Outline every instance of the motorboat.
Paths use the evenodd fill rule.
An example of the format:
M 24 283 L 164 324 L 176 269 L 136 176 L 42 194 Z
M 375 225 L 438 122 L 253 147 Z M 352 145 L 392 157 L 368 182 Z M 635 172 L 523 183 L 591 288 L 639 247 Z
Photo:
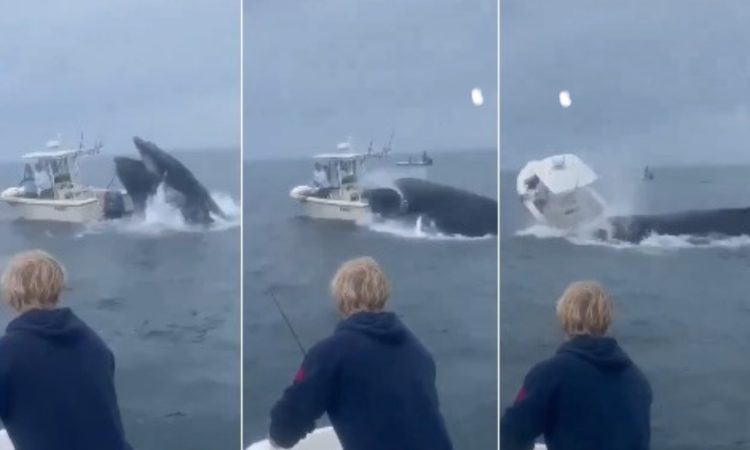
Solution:
M 100 153 L 102 146 L 101 142 L 88 149 L 83 148 L 61 149 L 59 140 L 48 141 L 45 151 L 29 153 L 22 156 L 25 163 L 23 181 L 17 186 L 9 187 L 0 193 L 0 199 L 16 210 L 20 218 L 27 220 L 78 223 L 86 223 L 122 217 L 132 212 L 132 204 L 124 191 L 92 187 L 81 184 L 79 180 L 80 169 L 78 163 L 79 158 Z
M 381 150 L 377 151 L 373 149 L 373 141 L 371 140 L 367 150 L 367 166 L 370 171 L 384 169 L 398 177 L 403 178 L 409 178 L 428 179 L 428 170 L 434 163 L 433 158 L 424 150 L 420 156 L 408 155 L 402 155 L 397 161 L 392 155 L 392 144 L 395 134 L 392 133 L 387 143 Z M 352 150 L 351 138 L 346 141 L 346 142 L 339 144 L 339 150 L 345 149 Z
M 321 219 L 339 220 L 359 223 L 370 220 L 372 216 L 368 201 L 363 197 L 363 190 L 359 182 L 359 178 L 363 173 L 364 165 L 367 155 L 354 152 L 343 152 L 339 153 L 327 153 L 315 155 L 315 179 L 311 185 L 303 185 L 295 187 L 290 191 L 290 196 L 302 205 L 305 215 L 312 218 Z
M 425 150 L 419 158 L 409 157 L 405 160 L 396 161 L 395 164 L 397 171 L 407 177 L 424 179 L 428 179 L 428 168 L 433 165 L 433 160 Z
M 577 156 L 573 154 L 562 154 L 548 157 L 541 160 L 528 162 L 520 171 L 517 178 L 517 191 L 522 202 L 537 222 L 565 231 L 572 231 L 584 225 L 595 222 L 605 214 L 608 205 L 592 185 L 598 178 L 597 174 Z
M 398 166 L 406 167 L 410 166 L 423 167 L 431 166 L 433 163 L 433 159 L 429 156 L 425 150 L 421 156 L 421 158 L 416 160 L 411 157 L 404 161 L 397 161 L 395 164 Z
M 324 219 L 363 223 L 371 222 L 376 216 L 382 216 L 394 211 L 402 212 L 402 199 L 397 186 L 399 180 L 408 179 L 417 179 L 426 180 L 427 176 L 426 168 L 433 163 L 431 158 L 424 152 L 421 159 L 394 163 L 390 156 L 390 142 L 380 151 L 374 151 L 371 142 L 366 152 L 359 152 L 354 149 L 350 139 L 339 144 L 335 152 L 314 155 L 314 181 L 310 184 L 297 186 L 290 190 L 290 196 L 300 203 L 306 216 L 316 219 Z

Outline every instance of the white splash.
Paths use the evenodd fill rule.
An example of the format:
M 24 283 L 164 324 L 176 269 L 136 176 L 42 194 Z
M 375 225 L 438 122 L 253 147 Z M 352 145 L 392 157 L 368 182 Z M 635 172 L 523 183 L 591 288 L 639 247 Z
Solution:
M 383 220 L 377 220 L 363 225 L 373 231 L 408 239 L 452 241 L 467 241 L 484 240 L 493 238 L 494 236 L 490 235 L 478 237 L 472 237 L 460 235 L 450 235 L 442 233 L 438 231 L 425 222 L 421 215 L 413 222 L 402 220 L 389 219 Z
M 161 184 L 157 189 L 155 195 L 149 198 L 143 215 L 129 217 L 117 220 L 107 221 L 91 225 L 83 234 L 110 232 L 112 231 L 120 233 L 152 235 L 177 232 L 203 232 L 222 231 L 240 226 L 241 221 L 241 210 L 239 205 L 230 195 L 220 192 L 212 192 L 211 196 L 226 215 L 226 219 L 213 215 L 214 223 L 206 227 L 187 223 L 179 209 L 166 200 L 169 194 Z
M 718 237 L 702 237 L 686 235 L 665 235 L 653 233 L 638 243 L 611 240 L 607 241 L 594 238 L 590 233 L 568 233 L 564 231 L 543 225 L 536 224 L 517 232 L 516 236 L 530 236 L 542 239 L 564 239 L 575 245 L 582 246 L 596 246 L 617 249 L 656 250 L 669 250 L 715 248 L 737 249 L 750 246 L 750 235 Z

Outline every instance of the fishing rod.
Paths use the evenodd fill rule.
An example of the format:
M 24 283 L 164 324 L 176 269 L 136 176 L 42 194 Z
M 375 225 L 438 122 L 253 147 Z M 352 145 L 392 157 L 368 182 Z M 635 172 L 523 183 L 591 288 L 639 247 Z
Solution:
M 291 323 L 277 299 L 275 294 L 273 288 L 269 288 L 267 292 L 284 320 L 287 326 L 299 348 L 303 356 L 306 357 L 306 351 L 299 337 L 293 327 Z

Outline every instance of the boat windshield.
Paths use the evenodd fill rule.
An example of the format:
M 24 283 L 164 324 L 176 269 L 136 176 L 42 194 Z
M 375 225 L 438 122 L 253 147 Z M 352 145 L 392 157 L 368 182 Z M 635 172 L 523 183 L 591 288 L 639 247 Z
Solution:
M 68 161 L 68 160 L 64 158 L 62 159 L 54 159 L 50 161 L 50 168 L 53 181 L 55 185 L 68 183 L 72 183 L 72 178 Z
M 317 180 L 323 179 L 322 171 L 325 175 L 325 179 L 328 183 L 330 187 L 339 187 L 343 184 L 348 184 L 356 182 L 358 167 L 358 161 L 353 159 L 332 159 L 319 166 L 316 162 L 315 171 L 315 179 L 317 184 L 324 184 Z

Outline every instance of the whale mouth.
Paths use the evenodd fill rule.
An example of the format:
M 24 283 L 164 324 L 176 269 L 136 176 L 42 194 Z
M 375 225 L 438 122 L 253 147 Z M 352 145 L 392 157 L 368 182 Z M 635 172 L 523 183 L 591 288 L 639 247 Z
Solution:
M 141 156 L 141 160 L 142 160 L 147 171 L 156 178 L 161 179 L 162 175 L 161 171 L 159 170 L 159 166 L 155 159 L 145 151 L 138 149 Z
M 214 200 L 209 192 L 181 162 L 154 144 L 134 136 L 134 142 L 140 156 L 140 160 L 123 157 L 115 157 L 116 174 L 130 196 L 136 209 L 142 210 L 146 207 L 148 200 L 154 196 L 160 186 L 166 202 L 178 208 L 188 223 L 209 224 L 214 222 L 212 214 L 226 221 L 228 217 L 221 208 Z
M 442 234 L 478 237 L 497 234 L 497 202 L 492 199 L 464 190 L 419 179 L 409 178 L 400 178 L 395 181 L 395 187 L 387 187 L 366 189 L 363 195 L 368 201 L 371 211 L 384 219 L 414 219 L 419 224 L 418 229 L 433 230 Z

